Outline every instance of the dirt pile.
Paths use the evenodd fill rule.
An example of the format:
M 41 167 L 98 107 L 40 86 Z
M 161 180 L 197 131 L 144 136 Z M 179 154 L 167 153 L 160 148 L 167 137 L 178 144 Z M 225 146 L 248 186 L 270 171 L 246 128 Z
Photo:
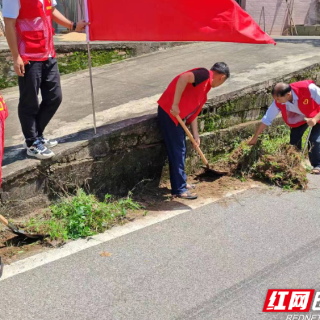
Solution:
M 229 156 L 227 160 L 220 161 L 213 165 L 213 168 L 222 171 L 228 171 L 229 176 L 233 176 L 247 178 L 254 178 L 270 182 L 280 187 L 287 189 L 291 189 L 295 190 L 300 189 L 306 189 L 308 181 L 306 176 L 307 172 L 305 168 L 302 165 L 302 155 L 295 147 L 287 144 L 283 144 L 271 151 L 260 142 L 255 146 L 248 146 L 247 142 L 243 142 L 240 146 L 235 149 Z

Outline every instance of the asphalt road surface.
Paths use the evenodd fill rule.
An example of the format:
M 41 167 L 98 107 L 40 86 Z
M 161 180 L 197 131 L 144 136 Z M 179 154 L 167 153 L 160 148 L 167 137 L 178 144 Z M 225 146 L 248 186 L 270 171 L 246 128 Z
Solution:
M 279 313 L 262 313 L 267 290 L 273 288 L 320 289 L 320 177 L 312 176 L 309 191 L 283 193 L 275 189 L 264 191 L 257 189 L 247 191 L 230 199 L 207 205 L 112 240 L 7 279 L 0 282 L 0 320 L 141 320 L 211 320 L 286 319 L 287 315 Z M 111 253 L 111 257 L 100 257 L 101 252 Z

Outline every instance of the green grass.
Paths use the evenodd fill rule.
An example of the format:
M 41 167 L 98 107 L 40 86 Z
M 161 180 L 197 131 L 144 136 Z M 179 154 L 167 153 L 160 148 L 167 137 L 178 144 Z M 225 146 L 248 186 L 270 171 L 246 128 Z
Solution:
M 304 189 L 307 184 L 306 170 L 303 169 L 302 164 L 302 157 L 299 152 L 295 151 L 293 147 L 289 147 L 290 137 L 290 130 L 285 126 L 280 126 L 275 134 L 271 136 L 267 134 L 262 134 L 260 138 L 260 145 L 254 147 L 250 147 L 246 145 L 242 145 L 243 151 L 243 156 L 251 160 L 251 166 L 242 168 L 245 175 L 250 175 L 254 177 L 269 181 L 273 184 L 281 187 L 285 190 L 289 190 Z
M 269 133 L 264 133 L 260 135 L 259 139 L 261 142 L 261 146 L 265 151 L 266 153 L 270 154 L 274 154 L 281 146 L 290 142 L 290 129 L 285 125 L 281 125 L 277 127 L 276 131 L 271 134 Z M 208 155 L 209 161 L 212 164 L 217 162 L 224 161 L 228 160 L 233 151 L 241 145 L 243 149 L 245 154 L 249 154 L 251 147 L 246 144 L 243 144 L 243 138 L 236 136 L 231 142 L 231 148 L 228 148 L 228 151 L 224 150 L 219 153 L 212 156 Z
M 116 201 L 109 195 L 105 195 L 105 202 L 99 202 L 94 195 L 87 195 L 81 188 L 75 196 L 62 198 L 60 202 L 51 206 L 49 214 L 42 218 L 32 219 L 28 222 L 27 227 L 29 231 L 48 234 L 52 240 L 61 240 L 76 239 L 91 236 L 102 232 L 125 219 L 127 214 L 128 210 L 138 210 L 143 208 L 139 204 L 135 202 L 129 197 Z
M 63 75 L 83 70 L 88 68 L 88 56 L 87 52 L 83 51 L 75 51 L 70 53 L 64 54 L 58 54 L 57 59 L 60 73 Z M 96 67 L 112 63 L 113 62 L 121 61 L 133 55 L 131 49 L 122 49 L 120 50 L 91 50 L 92 66 Z M 0 67 L 0 89 L 3 89 L 19 85 L 18 84 L 18 77 L 14 74 L 9 73 L 10 67 L 14 66 L 12 61 L 6 62 L 5 59 L 0 57 L 0 63 L 6 63 L 5 67 L 3 68 Z
M 238 139 L 234 140 L 233 151 L 224 155 L 220 159 L 216 165 L 230 170 L 230 174 L 239 179 L 244 180 L 248 178 L 256 178 L 261 180 L 270 182 L 286 190 L 306 189 L 307 183 L 306 171 L 302 165 L 302 155 L 294 147 L 289 145 L 290 139 L 290 130 L 287 126 L 283 125 L 278 127 L 270 133 L 266 132 L 260 136 L 257 145 L 253 146 L 249 146 L 246 141 L 242 141 Z
M 89 68 L 88 61 L 88 56 L 87 52 L 77 51 L 79 52 L 73 52 L 62 57 L 58 58 L 58 63 L 60 72 L 62 75 L 71 73 Z M 110 51 L 104 50 L 100 50 L 91 52 L 92 66 L 96 67 L 115 62 L 123 60 L 132 54 L 130 50 L 126 50 L 120 51 L 124 54 L 120 54 L 117 50 Z
M 285 144 L 289 144 L 290 140 L 290 130 L 286 125 L 282 125 L 277 128 L 276 132 L 271 135 L 267 133 L 263 133 L 259 138 L 261 141 L 261 146 L 265 153 L 270 154 L 274 154 L 278 151 L 281 146 Z
M 3 89 L 16 86 L 18 85 L 18 77 L 16 76 L 12 77 L 14 78 L 6 77 L 2 75 L 1 77 L 0 75 L 0 89 Z

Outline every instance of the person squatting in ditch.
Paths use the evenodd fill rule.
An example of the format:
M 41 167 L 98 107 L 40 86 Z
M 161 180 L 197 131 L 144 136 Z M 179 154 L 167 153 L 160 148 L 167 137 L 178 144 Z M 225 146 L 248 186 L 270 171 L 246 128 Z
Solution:
M 258 137 L 267 127 L 271 125 L 276 116 L 281 112 L 283 120 L 291 129 L 290 140 L 290 144 L 296 146 L 300 151 L 302 147 L 302 138 L 306 130 L 311 126 L 312 130 L 310 137 L 309 159 L 313 167 L 312 174 L 320 174 L 320 92 L 320 88 L 311 80 L 306 80 L 304 81 L 296 82 L 291 84 L 279 83 L 274 86 L 272 93 L 274 100 L 262 120 L 262 122 L 258 128 L 254 136 L 249 143 L 249 145 L 254 145 L 257 143 Z
M 61 25 L 71 30 L 80 32 L 84 30 L 87 24 L 85 21 L 76 22 L 72 22 L 66 18 L 55 8 L 57 4 L 56 0 L 3 0 L 3 12 L 7 41 L 13 57 L 14 63 L 14 69 L 19 78 L 19 84 L 20 96 L 18 108 L 18 113 L 25 141 L 24 146 L 27 150 L 27 154 L 38 159 L 48 159 L 55 155 L 50 149 L 58 144 L 58 142 L 47 139 L 43 136 L 46 127 L 58 109 L 62 101 L 62 95 L 60 82 L 60 78 L 53 41 L 54 30 L 52 24 L 52 20 Z M 39 91 L 41 90 L 42 100 L 39 104 L 38 95 Z
M 197 199 L 197 194 L 190 192 L 195 186 L 187 184 L 187 177 L 185 171 L 186 147 L 185 131 L 178 122 L 176 116 L 179 115 L 191 128 L 192 132 L 197 144 L 200 146 L 200 139 L 198 131 L 197 117 L 201 111 L 203 106 L 207 100 L 207 95 L 211 88 L 215 88 L 223 84 L 230 76 L 230 72 L 228 66 L 223 62 L 218 62 L 209 70 L 202 68 L 198 68 L 187 71 L 177 76 L 169 85 L 158 101 L 158 117 L 168 156 L 169 162 L 171 187 L 173 196 L 186 199 Z

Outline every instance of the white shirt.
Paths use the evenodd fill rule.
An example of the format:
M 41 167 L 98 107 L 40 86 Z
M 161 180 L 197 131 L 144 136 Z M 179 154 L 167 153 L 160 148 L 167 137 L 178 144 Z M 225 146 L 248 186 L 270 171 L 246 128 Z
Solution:
M 271 105 L 268 109 L 265 115 L 262 120 L 262 121 L 265 125 L 270 126 L 273 121 L 281 111 L 277 106 L 274 100 Z M 300 119 L 300 121 L 303 121 L 304 117 L 305 117 L 303 113 L 301 112 L 298 106 L 298 101 L 299 99 L 292 89 L 293 102 L 286 102 L 286 110 L 296 114 Z M 320 88 L 318 87 L 314 84 L 310 84 L 309 86 L 309 90 L 311 94 L 311 98 L 318 104 L 320 105 Z
M 3 17 L 8 18 L 16 19 L 18 17 L 21 6 L 20 4 L 20 0 L 3 0 Z M 57 2 L 56 0 L 52 0 L 52 5 L 54 8 L 57 4 Z M 39 1 L 43 3 L 45 2 L 42 0 Z M 44 4 L 43 5 L 44 7 Z

